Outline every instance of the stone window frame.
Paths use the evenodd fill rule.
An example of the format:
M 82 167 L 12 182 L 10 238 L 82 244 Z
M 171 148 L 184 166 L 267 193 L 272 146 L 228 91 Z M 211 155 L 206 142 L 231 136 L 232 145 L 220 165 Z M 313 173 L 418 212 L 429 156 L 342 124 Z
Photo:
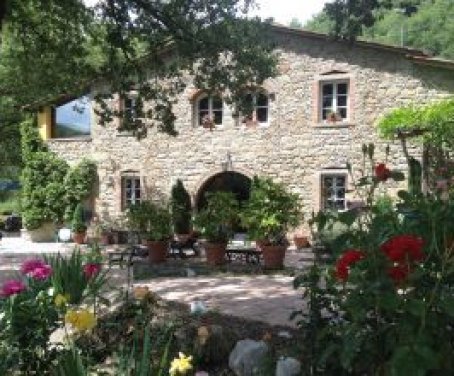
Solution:
M 246 90 L 244 94 L 246 95 L 251 94 L 253 102 L 252 105 L 253 108 L 252 113 L 252 120 L 246 120 L 246 117 L 240 113 L 238 119 L 238 126 L 248 126 L 249 123 L 262 127 L 269 127 L 271 123 L 271 104 L 273 97 L 265 88 L 259 87 L 261 88 L 250 89 Z M 261 122 L 257 121 L 258 116 L 257 115 L 257 108 L 266 108 L 267 112 L 267 122 Z M 267 99 L 267 106 L 257 106 L 257 97 L 260 95 L 264 95 Z
M 328 210 L 345 211 L 347 208 L 347 197 L 346 197 L 348 186 L 348 174 L 345 172 L 338 172 L 334 173 L 330 171 L 324 171 L 320 176 L 320 206 L 322 210 Z M 335 209 L 327 207 L 327 202 L 330 200 L 324 195 L 325 187 L 325 179 L 332 178 L 335 182 L 339 178 L 343 178 L 344 180 L 343 188 L 334 187 L 335 193 L 330 197 L 337 201 L 343 201 L 343 209 Z M 344 193 L 343 198 L 339 198 L 337 191 L 343 189 Z
M 345 177 L 345 202 L 343 211 L 348 209 L 348 193 L 351 187 L 350 186 L 349 171 L 345 168 L 324 168 L 315 173 L 314 180 L 314 196 L 313 194 L 314 211 L 325 210 L 324 204 L 323 189 L 323 179 L 327 176 L 341 176 Z
M 326 128 L 336 128 L 349 127 L 354 125 L 355 121 L 354 115 L 355 115 L 354 109 L 355 99 L 355 77 L 350 73 L 344 72 L 336 70 L 332 70 L 324 73 L 318 74 L 315 78 L 313 86 L 313 107 L 312 111 L 313 115 L 313 124 L 315 127 Z M 322 90 L 322 86 L 331 83 L 348 83 L 347 112 L 347 118 L 331 123 L 322 118 L 323 93 Z
M 194 99 L 193 104 L 193 126 L 196 128 L 203 127 L 203 125 L 200 116 L 201 111 L 199 107 L 202 100 L 208 98 L 208 112 L 209 118 L 214 120 L 213 111 L 222 111 L 221 120 L 221 124 L 215 124 L 213 120 L 213 128 L 223 128 L 225 124 L 225 120 L 226 108 L 222 95 L 215 93 L 208 93 L 204 91 L 200 91 L 202 92 L 198 92 Z M 222 109 L 213 109 L 213 100 L 215 97 L 220 98 L 222 105 Z
M 123 171 L 120 175 L 119 181 L 120 187 L 119 186 L 120 196 L 120 207 L 121 211 L 125 211 L 129 206 L 127 201 L 125 183 L 130 179 L 140 183 L 138 188 L 140 192 L 140 197 L 138 200 L 134 200 L 133 204 L 138 203 L 145 200 L 145 189 L 144 179 L 142 175 L 137 171 L 128 170 L 130 171 Z M 137 190 L 137 186 L 132 189 Z

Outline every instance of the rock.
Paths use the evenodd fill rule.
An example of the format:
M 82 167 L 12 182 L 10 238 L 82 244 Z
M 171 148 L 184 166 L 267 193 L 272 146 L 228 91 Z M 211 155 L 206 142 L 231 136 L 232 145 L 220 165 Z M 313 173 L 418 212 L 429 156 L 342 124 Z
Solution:
M 205 313 L 206 313 L 207 309 L 206 305 L 201 301 L 194 301 L 190 303 L 190 310 L 191 314 L 196 315 L 201 315 Z
M 193 354 L 199 359 L 201 363 L 206 365 L 219 364 L 226 360 L 235 345 L 237 338 L 235 334 L 228 326 L 224 327 L 217 325 L 210 325 L 208 326 L 202 326 L 197 329 L 197 336 L 194 343 Z
M 293 338 L 292 334 L 290 332 L 283 330 L 281 331 L 279 331 L 277 335 L 282 338 L 290 339 Z
M 186 271 L 187 277 L 192 278 L 192 277 L 196 277 L 197 274 L 196 273 L 193 269 L 189 268 L 186 268 Z
M 301 370 L 301 363 L 296 359 L 292 358 L 288 357 L 290 358 L 282 358 L 278 360 L 276 368 L 276 376 L 296 376 L 300 374 Z
M 249 339 L 245 339 L 237 342 L 229 357 L 229 366 L 237 376 L 251 376 L 259 374 L 263 364 L 266 355 L 268 351 L 268 347 L 266 343 L 262 341 L 256 341 Z

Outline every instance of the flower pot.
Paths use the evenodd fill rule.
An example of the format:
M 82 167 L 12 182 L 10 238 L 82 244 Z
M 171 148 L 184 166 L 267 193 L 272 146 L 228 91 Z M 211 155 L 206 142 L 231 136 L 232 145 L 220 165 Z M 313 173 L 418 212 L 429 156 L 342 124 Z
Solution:
M 72 235 L 72 236 L 74 243 L 79 244 L 83 244 L 85 243 L 86 235 L 86 231 L 82 232 L 74 232 Z
M 307 248 L 310 246 L 309 241 L 307 236 L 301 236 L 295 235 L 293 239 L 294 241 L 294 243 L 297 249 Z
M 31 230 L 27 230 L 27 234 L 29 239 L 33 242 L 54 242 L 56 239 L 56 227 L 54 223 L 44 223 L 42 226 L 36 229 Z
M 203 246 L 205 250 L 206 258 L 208 264 L 213 266 L 225 264 L 226 245 L 226 243 L 216 243 L 204 242 Z
M 284 261 L 286 249 L 286 246 L 280 245 L 263 245 L 259 248 L 261 248 L 263 256 L 264 264 L 265 269 L 282 269 L 284 265 Z
M 167 257 L 169 245 L 169 242 L 165 240 L 166 241 L 150 241 L 150 240 L 145 242 L 148 249 L 150 263 L 161 263 L 165 262 Z
M 106 232 L 101 234 L 101 244 L 104 245 L 110 245 L 111 243 L 111 233 Z

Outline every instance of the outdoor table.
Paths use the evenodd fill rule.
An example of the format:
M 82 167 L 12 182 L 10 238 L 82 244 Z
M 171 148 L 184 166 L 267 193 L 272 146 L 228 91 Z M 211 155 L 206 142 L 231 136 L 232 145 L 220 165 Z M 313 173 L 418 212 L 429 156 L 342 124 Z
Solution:
M 238 261 L 245 262 L 249 264 L 257 264 L 257 265 L 261 263 L 262 256 L 262 252 L 256 248 L 256 246 L 249 245 L 229 244 L 226 249 L 226 256 L 229 262 Z

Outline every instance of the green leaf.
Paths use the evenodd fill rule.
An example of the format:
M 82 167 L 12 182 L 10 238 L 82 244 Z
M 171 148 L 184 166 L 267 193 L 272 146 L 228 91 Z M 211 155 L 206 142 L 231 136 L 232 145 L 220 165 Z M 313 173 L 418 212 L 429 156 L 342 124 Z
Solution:
M 340 213 L 338 217 L 339 221 L 346 225 L 350 227 L 354 223 L 357 218 L 357 213 L 353 211 L 348 211 Z
M 449 316 L 454 317 L 454 297 L 444 297 L 440 304 L 442 308 Z
M 407 301 L 406 307 L 407 311 L 413 315 L 417 317 L 421 317 L 424 313 L 426 309 L 426 305 L 424 301 L 421 300 L 411 299 Z

